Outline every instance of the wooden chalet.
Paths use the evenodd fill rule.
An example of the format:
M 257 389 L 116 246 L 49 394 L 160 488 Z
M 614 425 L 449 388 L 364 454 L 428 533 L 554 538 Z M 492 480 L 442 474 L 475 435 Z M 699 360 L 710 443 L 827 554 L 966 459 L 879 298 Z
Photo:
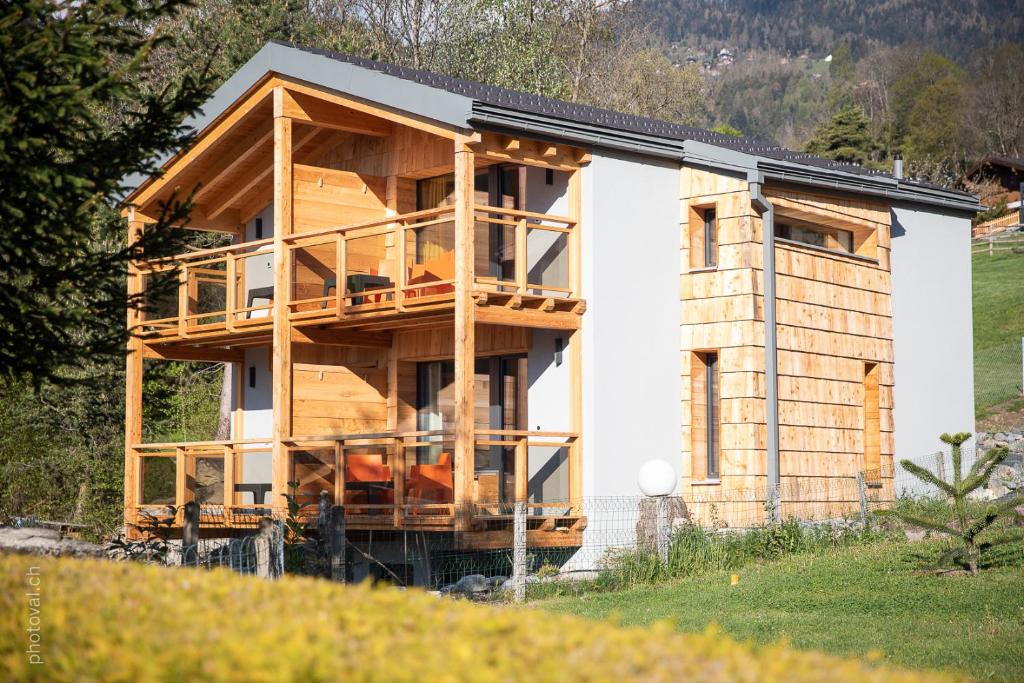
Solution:
M 636 469 L 651 457 L 669 460 L 680 474 L 678 492 L 711 504 L 744 498 L 763 510 L 775 491 L 784 515 L 810 516 L 858 502 L 852 476 L 865 470 L 884 496 L 893 496 L 895 350 L 892 225 L 914 223 L 898 211 L 945 212 L 962 227 L 977 199 L 787 152 L 771 145 L 546 99 L 355 58 L 270 43 L 223 86 L 196 120 L 197 141 L 165 162 L 162 175 L 144 180 L 125 202 L 131 235 L 147 229 L 171 196 L 193 193 L 190 229 L 228 234 L 229 245 L 133 265 L 129 290 L 151 293 L 145 313 L 129 312 L 125 478 L 126 523 L 137 526 L 169 504 L 201 503 L 204 527 L 250 528 L 263 514 L 282 515 L 291 482 L 300 503 L 315 505 L 322 490 L 344 507 L 349 530 L 416 530 L 451 534 L 457 548 L 509 547 L 512 503 L 527 501 L 529 545 L 570 548 L 581 545 L 589 522 L 581 501 L 588 497 L 636 495 Z M 146 365 L 167 360 L 228 363 L 234 388 L 231 439 L 217 442 L 147 443 L 143 438 L 143 378 Z

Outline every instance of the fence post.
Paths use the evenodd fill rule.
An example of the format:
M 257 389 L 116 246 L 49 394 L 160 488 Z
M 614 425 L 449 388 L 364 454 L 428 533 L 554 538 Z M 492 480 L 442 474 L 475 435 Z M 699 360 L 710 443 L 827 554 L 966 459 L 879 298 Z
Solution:
M 198 550 L 199 528 L 200 508 L 199 504 L 194 501 L 190 501 L 184 504 L 184 519 L 182 531 L 182 564 L 187 564 L 198 565 Z
M 669 542 L 671 522 L 670 517 L 670 496 L 660 496 L 655 499 L 656 521 L 656 546 L 659 558 L 663 563 L 667 564 L 669 557 Z
M 329 578 L 332 574 L 331 567 L 330 542 L 331 504 L 328 492 L 323 490 L 319 493 L 318 510 L 318 518 L 317 522 L 318 536 L 317 550 L 318 572 Z
M 255 540 L 256 558 L 256 568 L 257 576 L 268 579 L 277 578 L 283 571 L 283 567 L 278 566 L 279 554 L 276 550 L 278 545 L 283 545 L 283 539 L 274 521 L 267 517 L 263 517 L 259 523 L 259 530 Z
M 858 472 L 856 476 L 856 481 L 858 492 L 860 507 L 860 517 L 863 526 L 867 527 L 868 517 L 868 512 L 867 489 L 865 473 L 863 472 Z
M 514 505 L 513 548 L 513 576 L 514 598 L 515 602 L 520 603 L 524 602 L 526 598 L 527 531 L 527 509 L 526 502 L 519 500 Z
M 1024 336 L 1021 339 L 1021 388 L 1022 395 L 1024 395 Z M 1024 196 L 1022 196 L 1021 204 L 1022 208 L 1021 211 L 1024 212 Z
M 328 546 L 330 555 L 329 568 L 329 576 L 332 581 L 345 582 L 347 570 L 346 554 L 347 550 L 347 544 L 344 515 L 344 509 L 342 505 L 335 505 L 330 509 L 328 535 L 329 541 Z
M 944 452 L 940 450 L 935 454 L 936 460 L 936 474 L 940 480 L 946 481 L 946 470 Z

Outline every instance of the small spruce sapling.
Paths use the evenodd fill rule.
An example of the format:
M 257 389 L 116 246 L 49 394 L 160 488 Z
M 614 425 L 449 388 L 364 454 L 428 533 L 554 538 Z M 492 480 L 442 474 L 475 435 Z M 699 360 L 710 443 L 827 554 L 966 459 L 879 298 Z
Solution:
M 992 547 L 1019 540 L 1021 534 L 1008 530 L 998 530 L 992 527 L 996 521 L 1012 512 L 1014 507 L 1024 502 L 1024 497 L 1016 496 L 990 503 L 979 512 L 970 508 L 968 498 L 971 493 L 986 486 L 996 467 L 1008 457 L 1010 451 L 1004 446 L 998 446 L 978 457 L 964 477 L 961 446 L 972 437 L 969 433 L 944 434 L 939 439 L 951 447 L 952 481 L 948 482 L 929 470 L 908 460 L 901 460 L 902 467 L 922 482 L 934 486 L 947 496 L 951 520 L 925 515 L 902 509 L 882 510 L 879 514 L 896 517 L 909 524 L 944 534 L 958 543 L 939 559 L 944 563 L 955 563 L 967 569 L 972 576 L 977 576 L 981 554 Z

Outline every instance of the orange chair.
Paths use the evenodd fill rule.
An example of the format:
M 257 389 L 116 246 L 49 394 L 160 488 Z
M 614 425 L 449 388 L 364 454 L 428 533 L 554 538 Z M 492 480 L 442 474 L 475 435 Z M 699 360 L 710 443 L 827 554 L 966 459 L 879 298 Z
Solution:
M 440 454 L 437 464 L 427 464 L 415 465 L 410 468 L 410 478 L 406 486 L 406 496 L 410 501 L 440 503 L 453 503 L 453 480 L 450 453 L 445 452 Z
M 412 265 L 406 285 L 419 285 L 439 281 L 450 281 L 455 279 L 455 256 L 454 251 L 446 251 L 439 256 L 423 264 Z M 407 297 L 436 295 L 454 292 L 454 285 L 447 283 L 431 287 L 418 287 L 404 292 Z
M 345 504 L 364 505 L 370 502 L 369 490 L 349 490 L 348 484 L 386 484 L 392 482 L 392 474 L 391 467 L 384 465 L 382 455 L 347 455 L 345 459 L 345 480 L 346 484 L 345 499 Z M 375 499 L 374 504 L 393 504 L 394 500 L 393 490 L 379 490 L 379 501 Z

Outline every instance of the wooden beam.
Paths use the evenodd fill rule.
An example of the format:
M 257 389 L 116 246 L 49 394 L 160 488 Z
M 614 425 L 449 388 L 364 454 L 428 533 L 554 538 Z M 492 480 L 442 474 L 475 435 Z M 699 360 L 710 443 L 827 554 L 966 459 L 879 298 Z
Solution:
M 295 343 L 303 343 L 327 345 L 369 348 L 390 348 L 392 344 L 392 334 L 385 332 L 362 332 L 340 329 L 323 329 L 316 327 L 293 327 L 291 339 Z
M 475 433 L 474 423 L 475 341 L 475 318 L 476 308 L 472 294 L 473 287 L 474 241 L 474 152 L 464 140 L 455 140 L 455 257 L 456 263 L 454 317 L 454 390 L 455 454 L 454 500 L 456 511 L 455 529 L 459 543 L 460 533 L 468 530 L 471 523 L 470 513 L 473 501 Z
M 142 207 L 168 188 L 180 177 L 181 173 L 197 161 L 212 151 L 216 144 L 237 127 L 248 114 L 266 102 L 271 95 L 276 84 L 272 78 L 259 84 L 239 99 L 216 121 L 205 129 L 193 146 L 180 152 L 163 167 L 163 175 L 145 182 L 134 192 L 126 198 L 126 202 Z
M 245 202 L 241 201 L 248 195 L 252 194 L 259 197 L 262 193 L 256 190 L 262 185 L 273 190 L 275 162 L 268 165 L 241 178 L 228 188 L 221 192 L 219 200 L 211 203 L 206 208 L 208 217 L 212 220 L 217 218 L 229 209 L 241 205 L 245 206 L 246 210 L 237 212 L 236 221 L 246 221 L 247 217 L 241 214 L 247 213 L 252 200 Z M 295 139 L 292 151 L 298 151 L 316 137 L 322 131 L 316 127 L 306 131 Z M 257 212 L 262 209 L 269 201 L 262 203 L 255 211 Z M 276 142 L 275 144 L 275 160 L 276 158 Z
M 569 447 L 569 496 L 575 511 L 579 514 L 583 491 L 583 482 L 582 471 L 583 464 L 584 430 L 582 409 L 583 393 L 583 336 L 582 329 L 578 329 L 569 336 L 568 345 L 570 384 L 570 430 L 578 436 Z M 568 238 L 569 260 L 569 287 L 573 290 L 572 295 L 576 297 L 582 297 L 581 248 L 581 231 L 586 227 L 581 225 L 582 209 L 582 174 L 579 169 L 571 173 L 568 180 L 567 195 L 568 215 L 575 222 Z M 582 314 L 576 314 L 578 319 L 582 322 Z
M 291 118 L 295 121 L 309 123 L 320 127 L 378 137 L 385 137 L 393 133 L 393 125 L 388 121 L 364 112 L 356 110 L 336 102 L 331 102 L 306 93 L 291 90 L 285 87 L 281 115 Z
M 194 196 L 194 201 L 198 203 L 204 202 L 214 190 L 218 182 L 255 158 L 262 154 L 272 153 L 273 137 L 273 128 L 268 130 L 258 131 L 251 134 L 234 146 L 223 155 L 215 167 L 209 172 L 207 180 Z
M 130 334 L 127 344 L 126 369 L 125 441 L 124 464 L 125 468 L 124 491 L 124 517 L 127 525 L 135 522 L 135 509 L 139 502 L 140 482 L 138 478 L 138 465 L 137 458 L 133 445 L 142 441 L 143 381 L 144 364 L 142 339 L 137 334 L 142 318 L 142 312 L 136 307 L 130 307 L 127 312 L 127 324 Z M 129 297 L 139 296 L 143 290 L 142 277 L 135 262 L 129 262 L 128 267 L 128 277 L 127 284 Z M 129 210 L 128 244 L 134 243 L 143 236 L 144 223 L 135 219 L 134 210 Z
M 167 360 L 234 363 L 244 361 L 244 354 L 241 350 L 217 348 L 212 347 L 206 348 L 171 346 L 159 346 L 145 345 L 142 352 L 144 358 Z
M 272 404 L 273 409 L 272 452 L 272 505 L 277 506 L 283 504 L 283 495 L 287 493 L 288 451 L 285 442 L 291 435 L 291 385 L 292 381 L 291 362 L 291 328 L 288 305 L 291 275 L 284 237 L 291 234 L 293 229 L 292 120 L 282 114 L 284 93 L 282 87 L 274 90 L 274 162 L 273 166 L 274 190 L 274 266 L 275 294 L 273 307 L 272 378 L 273 385 Z
M 515 138 L 494 133 L 481 133 L 478 142 L 472 142 L 474 151 L 482 158 L 571 172 L 579 168 L 581 155 L 588 154 L 585 150 L 572 147 L 556 145 L 551 143 Z
M 473 138 L 464 134 L 452 127 L 444 127 L 426 118 L 372 105 L 332 92 L 324 90 L 289 79 L 285 78 L 281 79 L 292 93 L 302 93 L 332 103 L 344 106 L 356 111 L 368 114 L 401 125 L 423 131 L 452 140 Z

